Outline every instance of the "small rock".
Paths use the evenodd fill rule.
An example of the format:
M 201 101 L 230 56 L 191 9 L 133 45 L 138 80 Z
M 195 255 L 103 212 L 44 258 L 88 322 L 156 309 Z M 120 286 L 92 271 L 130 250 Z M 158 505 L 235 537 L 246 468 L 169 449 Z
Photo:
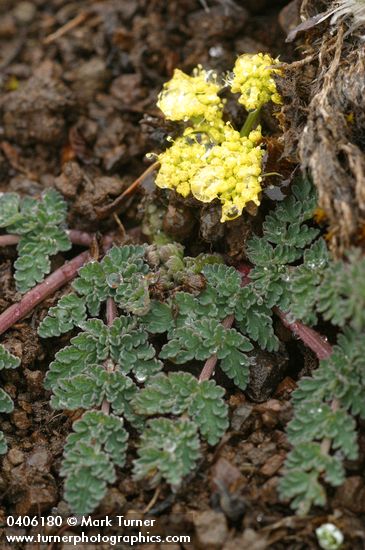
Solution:
M 215 512 L 211 510 L 207 511 L 196 513 L 193 520 L 196 532 L 196 547 L 206 550 L 218 550 L 223 546 L 228 534 L 228 529 L 226 519 L 223 513 Z
M 42 143 L 48 146 L 59 144 L 64 138 L 66 126 L 65 112 L 71 107 L 72 103 L 70 90 L 66 87 L 60 79 L 53 75 L 49 62 L 44 62 L 26 83 L 25 81 L 17 90 L 4 94 L 0 101 L 3 112 L 4 138 L 20 145 L 31 145 L 35 143 Z
M 52 457 L 48 450 L 44 447 L 40 447 L 34 451 L 28 456 L 27 461 L 27 465 L 38 470 L 42 472 L 49 472 L 51 463 Z
M 114 79 L 110 87 L 110 93 L 125 105 L 132 106 L 136 101 L 141 100 L 145 96 L 144 89 L 141 85 L 142 83 L 142 78 L 140 74 L 124 74 Z
M 265 536 L 258 533 L 253 530 L 248 528 L 244 532 L 242 536 L 229 541 L 223 548 L 223 550 L 235 550 L 239 549 L 262 550 L 266 550 L 269 548 L 269 544 Z
M 230 38 L 242 30 L 248 18 L 248 14 L 246 9 L 236 6 L 226 4 L 225 6 L 214 6 L 210 8 L 209 12 L 202 10 L 195 11 L 189 14 L 188 19 L 188 24 L 190 28 L 194 29 L 194 33 L 205 37 L 206 38 L 219 37 L 220 39 L 223 37 L 230 37 Z
M 116 488 L 110 488 L 105 496 L 101 502 L 98 509 L 99 514 L 104 515 L 110 515 L 119 513 L 124 508 L 127 501 L 124 495 Z
M 25 25 L 31 23 L 35 16 L 37 9 L 33 2 L 26 1 L 22 1 L 13 9 L 13 14 L 18 23 Z
M 15 426 L 20 430 L 27 430 L 31 425 L 31 423 L 25 411 L 19 410 L 17 410 L 13 412 L 12 417 L 12 421 Z
M 43 378 L 44 376 L 42 372 L 38 370 L 33 371 L 28 369 L 24 369 L 25 378 L 26 378 L 28 385 L 29 391 L 35 396 L 37 396 L 44 391 L 43 384 Z
M 261 468 L 259 472 L 263 475 L 270 477 L 274 475 L 281 467 L 286 457 L 286 453 L 279 453 L 270 457 L 264 464 Z
M 9 450 L 7 457 L 10 463 L 15 466 L 21 464 L 24 460 L 24 454 L 21 450 L 16 448 L 13 448 Z
M 64 76 L 65 80 L 70 82 L 70 86 L 79 102 L 88 102 L 92 100 L 96 93 L 105 89 L 110 79 L 110 73 L 106 66 L 105 61 L 98 57 L 94 57 L 80 64 L 74 70 L 67 72 Z
M 301 0 L 293 0 L 281 10 L 278 20 L 281 27 L 286 34 L 287 34 L 301 23 L 300 12 Z
M 252 401 L 260 403 L 266 401 L 275 391 L 278 385 L 284 379 L 289 362 L 289 357 L 283 345 L 277 353 L 272 353 L 257 349 L 252 354 L 254 358 L 254 363 L 250 369 L 250 379 L 247 387 L 246 394 Z
M 32 481 L 32 485 L 27 485 L 25 492 L 21 494 L 21 496 L 15 506 L 16 513 L 20 515 L 27 515 L 37 513 L 41 513 L 46 510 L 47 510 L 56 504 L 58 499 L 58 495 L 55 480 L 50 476 L 46 478 Z M 25 479 L 24 482 L 31 482 Z
M 345 480 L 345 482 L 337 489 L 334 500 L 337 507 L 344 507 L 356 514 L 365 514 L 365 482 L 363 478 L 359 476 L 351 476 Z
M 231 427 L 234 431 L 240 431 L 242 427 L 245 422 L 250 416 L 252 412 L 254 406 L 244 403 L 240 405 L 234 410 L 234 411 L 232 416 Z

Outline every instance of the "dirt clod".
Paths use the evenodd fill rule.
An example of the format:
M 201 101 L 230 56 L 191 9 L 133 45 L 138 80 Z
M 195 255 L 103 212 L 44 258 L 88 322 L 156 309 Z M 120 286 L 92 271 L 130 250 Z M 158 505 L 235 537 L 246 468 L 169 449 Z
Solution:
M 224 514 L 212 511 L 204 511 L 196 514 L 193 519 L 195 528 L 196 540 L 196 547 L 208 550 L 217 550 L 221 548 L 227 538 L 228 532 L 227 523 Z

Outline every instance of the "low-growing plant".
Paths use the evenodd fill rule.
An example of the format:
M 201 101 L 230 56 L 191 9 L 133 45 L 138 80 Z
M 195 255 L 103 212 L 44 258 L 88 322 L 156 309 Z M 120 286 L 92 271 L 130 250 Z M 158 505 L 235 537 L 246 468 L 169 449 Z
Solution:
M 92 261 L 80 269 L 79 276 L 73 283 L 73 293 L 62 298 L 40 325 L 39 334 L 44 337 L 58 336 L 76 326 L 82 331 L 71 340 L 71 344 L 57 353 L 46 378 L 45 387 L 53 391 L 51 406 L 56 409 L 76 410 L 82 408 L 88 411 L 74 424 L 74 432 L 67 440 L 61 473 L 65 476 L 65 496 L 74 511 L 85 513 L 94 509 L 105 493 L 107 485 L 115 480 L 115 467 L 124 465 L 128 436 L 124 423 L 143 433 L 134 466 L 135 478 L 150 478 L 153 484 L 163 477 L 175 486 L 194 467 L 199 455 L 199 434 L 211 444 L 217 443 L 227 427 L 227 408 L 222 399 L 224 391 L 211 380 L 201 384 L 189 373 L 157 374 L 164 368 L 149 340 L 150 334 L 157 334 L 173 327 L 172 308 L 151 299 L 149 288 L 160 274 L 146 262 L 147 248 L 140 246 L 113 247 L 100 262 Z M 207 334 L 200 355 L 208 356 L 215 344 Z M 154 418 L 149 421 L 148 416 L 161 416 L 161 412 L 178 418 Z M 172 386 L 173 391 L 162 405 L 161 398 Z M 108 323 L 89 316 L 99 316 L 103 310 Z
M 52 188 L 43 193 L 41 201 L 30 197 L 21 198 L 15 193 L 6 193 L 0 195 L 0 228 L 5 228 L 9 232 L 20 237 L 17 245 L 18 257 L 14 264 L 16 286 L 18 291 L 24 293 L 36 284 L 43 280 L 44 276 L 49 273 L 51 268 L 50 257 L 60 251 L 65 251 L 71 249 L 71 242 L 66 229 L 66 222 L 67 206 L 61 195 Z
M 317 195 L 308 180 L 301 180 L 292 187 L 292 194 L 267 215 L 262 227 L 262 234 L 249 240 L 245 248 L 250 266 L 228 267 L 218 254 L 202 254 L 194 258 L 184 257 L 183 246 L 176 244 L 114 247 L 99 261 L 90 257 L 72 284 L 72 292 L 62 297 L 39 325 L 39 335 L 46 339 L 77 330 L 69 345 L 57 352 L 45 380 L 45 387 L 52 391 L 51 406 L 57 410 L 84 411 L 75 423 L 66 443 L 61 473 L 65 478 L 65 496 L 74 512 L 85 513 L 94 510 L 105 494 L 108 484 L 115 482 L 117 469 L 125 466 L 130 431 L 140 434 L 133 463 L 134 478 L 148 480 L 152 487 L 164 478 L 176 490 L 184 478 L 199 463 L 201 440 L 215 446 L 228 427 L 228 409 L 224 399 L 224 389 L 209 379 L 217 367 L 241 390 L 245 390 L 254 361 L 252 357 L 254 346 L 271 351 L 277 351 L 280 344 L 273 327 L 273 317 L 276 312 L 300 336 L 298 319 L 315 326 L 319 316 L 344 330 L 333 350 L 313 330 L 309 340 L 303 339 L 323 360 L 311 378 L 302 378 L 294 395 L 294 417 L 288 428 L 288 438 L 294 446 L 286 462 L 286 474 L 281 483 L 281 496 L 293 500 L 293 507 L 306 514 L 312 504 L 324 504 L 326 497 L 324 481 L 336 486 L 344 480 L 343 459 L 355 459 L 358 452 L 354 416 L 364 417 L 364 357 L 362 346 L 364 327 L 363 285 L 365 264 L 359 251 L 352 251 L 346 262 L 332 260 L 312 220 Z M 21 361 L 0 347 L 0 368 L 16 368 Z M 13 405 L 9 396 L 0 389 L 0 412 L 11 412 Z M 206 362 L 198 380 L 191 372 L 199 362 Z M 1 435 L 0 452 L 6 452 L 6 441 Z
M 365 418 L 365 350 L 364 346 L 365 322 L 365 261 L 360 250 L 353 249 L 348 255 L 346 261 L 332 261 L 324 254 L 307 265 L 307 270 L 298 270 L 294 275 L 291 282 L 294 310 L 315 324 L 317 312 L 343 330 L 339 335 L 330 357 L 322 362 L 311 378 L 305 377 L 300 380 L 298 388 L 293 394 L 294 416 L 288 427 L 288 438 L 294 447 L 286 461 L 286 474 L 281 483 L 281 493 L 284 497 L 293 498 L 293 507 L 305 515 L 313 504 L 324 506 L 326 502 L 326 493 L 323 480 L 333 486 L 341 485 L 345 478 L 344 459 L 357 459 L 359 453 L 355 417 Z M 316 274 L 311 276 L 311 270 Z
M 243 391 L 247 386 L 254 341 L 263 349 L 278 350 L 279 342 L 273 330 L 272 307 L 288 308 L 291 298 L 288 276 L 323 256 L 321 241 L 314 242 L 319 232 L 304 223 L 311 219 L 316 203 L 315 195 L 309 183 L 304 181 L 294 187 L 293 194 L 265 220 L 263 236 L 249 241 L 247 254 L 256 265 L 250 272 L 251 282 L 242 287 L 242 276 L 235 268 L 224 265 L 218 256 L 203 255 L 194 259 L 183 257 L 181 246 L 169 244 L 161 247 L 128 246 L 112 248 L 101 261 L 92 261 L 80 269 L 71 294 L 64 296 L 41 323 L 38 333 L 43 337 L 54 337 L 78 327 L 81 331 L 68 346 L 57 353 L 46 377 L 45 387 L 53 392 L 51 404 L 54 409 L 87 410 L 74 425 L 74 433 L 68 437 L 61 474 L 65 476 L 65 496 L 74 511 L 85 513 L 94 509 L 116 477 L 115 468 L 123 466 L 127 450 L 128 426 L 141 433 L 133 468 L 135 479 L 147 479 L 154 485 L 163 478 L 176 488 L 197 463 L 201 437 L 214 446 L 228 427 L 227 407 L 223 400 L 224 390 L 211 380 L 197 380 L 191 373 L 191 365 L 215 357 L 221 370 Z M 203 274 L 205 282 L 202 288 L 187 292 L 176 289 L 187 274 Z M 165 301 L 154 300 L 153 289 L 157 285 L 165 289 Z M 163 372 L 171 365 L 185 365 L 184 371 Z M 156 335 L 164 335 L 158 355 L 155 347 Z M 107 322 L 92 317 L 103 316 Z M 236 328 L 230 328 L 235 320 Z
M 4 346 L 0 345 L 0 371 L 4 369 L 12 369 L 17 368 L 20 364 L 20 360 L 16 357 L 7 351 Z M 9 395 L 0 387 L 0 413 L 12 413 L 14 406 L 13 401 Z M 4 434 L 1 430 L 0 432 L 0 455 L 7 453 L 7 445 Z
M 272 324 L 275 314 L 317 354 L 321 364 L 311 377 L 302 377 L 293 396 L 294 416 L 287 428 L 288 438 L 293 447 L 287 458 L 279 492 L 299 513 L 306 514 L 312 505 L 326 504 L 326 483 L 338 487 L 345 479 L 344 459 L 357 459 L 358 451 L 355 416 L 365 419 L 364 300 L 365 262 L 359 249 L 350 251 L 345 261 L 334 261 L 312 219 L 318 198 L 309 180 L 302 179 L 291 186 L 291 194 L 266 216 L 261 233 L 245 243 L 247 265 L 227 266 L 219 254 L 201 254 L 194 258 L 184 257 L 184 248 L 161 235 L 153 246 L 114 246 L 100 260 L 85 253 L 73 259 L 64 271 L 31 290 L 50 270 L 50 256 L 71 248 L 71 241 L 90 245 L 93 236 L 78 233 L 73 240 L 66 228 L 66 204 L 57 192 L 48 189 L 39 200 L 4 193 L 0 198 L 0 226 L 9 232 L 2 244 L 18 244 L 18 257 L 14 264 L 17 290 L 28 293 L 0 317 L 1 334 L 53 291 L 72 279 L 72 292 L 63 296 L 42 321 L 37 332 L 43 338 L 55 338 L 72 331 L 71 343 L 56 353 L 45 379 L 45 389 L 52 391 L 51 406 L 56 410 L 79 411 L 66 442 L 61 474 L 65 479 L 65 497 L 74 513 L 91 513 L 98 505 L 131 451 L 133 478 L 147 480 L 152 487 L 164 479 L 176 491 L 184 478 L 199 465 L 202 443 L 216 445 L 228 427 L 228 407 L 224 400 L 225 389 L 211 379 L 217 368 L 240 390 L 245 391 L 254 362 L 255 346 L 274 353 L 281 345 Z M 262 54 L 239 57 L 227 82 L 249 115 L 240 133 L 223 120 L 222 86 L 215 74 L 198 67 L 191 77 L 177 70 L 161 92 L 158 104 L 168 119 L 187 123 L 182 135 L 158 159 L 160 167 L 155 184 L 207 203 L 217 199 L 222 205 L 222 222 L 238 217 L 249 202 L 260 203 L 263 155 L 261 128 L 257 124 L 260 108 L 269 101 L 280 103 L 273 76 L 281 72 L 276 59 Z M 333 349 L 308 325 L 315 326 L 321 319 L 342 330 Z M 0 369 L 16 368 L 21 362 L 0 345 Z M 9 395 L 0 388 L 0 412 L 10 413 L 14 405 Z M 138 439 L 135 454 L 128 444 L 131 431 Z M 6 452 L 5 436 L 0 432 L 0 453 Z M 203 367 L 199 377 L 192 375 L 201 362 Z

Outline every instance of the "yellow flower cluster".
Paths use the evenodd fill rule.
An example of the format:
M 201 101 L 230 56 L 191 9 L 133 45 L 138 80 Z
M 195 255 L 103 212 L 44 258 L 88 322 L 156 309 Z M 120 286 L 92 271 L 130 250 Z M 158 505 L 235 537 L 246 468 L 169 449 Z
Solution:
M 194 139 L 187 137 L 184 132 L 184 136 L 176 139 L 172 146 L 158 156 L 158 160 L 160 164 L 160 168 L 155 181 L 156 185 L 161 188 L 172 189 L 186 198 L 190 193 L 190 181 L 202 165 L 202 159 L 206 151 L 205 147 Z
M 261 129 L 251 132 L 248 137 L 243 137 L 228 124 L 220 126 L 221 143 L 210 142 L 199 133 L 194 138 L 190 128 L 185 132 L 183 137 L 178 138 L 170 148 L 159 156 L 161 167 L 156 179 L 156 183 L 159 187 L 173 189 L 185 197 L 191 193 L 199 200 L 203 202 L 210 202 L 217 198 L 222 202 L 222 213 L 221 222 L 234 219 L 241 215 L 243 209 L 250 200 L 259 205 L 259 194 L 261 190 L 261 173 L 262 159 L 264 152 L 259 145 L 262 138 Z
M 234 77 L 230 84 L 232 92 L 241 94 L 239 101 L 248 111 L 259 109 L 267 102 L 272 101 L 277 104 L 281 104 L 281 97 L 277 91 L 275 82 L 271 75 L 281 73 L 281 69 L 274 67 L 279 64 L 279 59 L 274 59 L 268 54 L 259 53 L 254 55 L 250 54 L 241 55 L 236 61 L 233 71 Z
M 217 199 L 222 203 L 222 211 L 221 222 L 234 219 L 241 215 L 243 208 L 251 201 L 258 205 L 260 202 L 262 163 L 264 152 L 261 146 L 262 136 L 260 127 L 249 133 L 254 123 L 250 114 L 241 133 L 237 131 L 228 123 L 223 123 L 223 104 L 218 95 L 219 87 L 215 74 L 198 67 L 190 77 L 177 69 L 170 81 L 166 83 L 159 97 L 158 105 L 168 119 L 178 121 L 190 121 L 190 126 L 186 128 L 182 136 L 176 139 L 170 148 L 158 156 L 160 167 L 156 180 L 156 186 L 174 190 L 186 198 L 190 193 L 199 200 L 207 203 Z M 272 67 L 279 63 L 266 54 L 242 55 L 235 64 L 232 91 L 241 93 L 240 101 L 248 111 L 257 110 L 265 103 L 271 100 L 277 103 L 281 102 L 272 74 L 281 70 Z
M 218 94 L 220 87 L 216 80 L 216 74 L 211 71 L 204 71 L 200 65 L 194 71 L 191 77 L 180 70 L 176 69 L 171 80 L 164 84 L 163 90 L 159 95 L 157 105 L 163 112 L 167 119 L 177 121 L 181 120 L 186 121 L 194 119 L 204 119 L 210 122 L 220 118 L 223 106 L 222 100 L 219 98 Z

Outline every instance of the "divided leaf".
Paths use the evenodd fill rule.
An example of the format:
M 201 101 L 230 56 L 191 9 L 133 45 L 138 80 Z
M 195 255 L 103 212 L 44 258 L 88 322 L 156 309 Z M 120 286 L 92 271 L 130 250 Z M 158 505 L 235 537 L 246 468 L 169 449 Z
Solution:
M 74 294 L 70 294 L 62 297 L 58 302 L 57 306 L 50 308 L 47 315 L 38 328 L 38 334 L 43 338 L 47 338 L 61 335 L 80 325 L 84 321 L 86 320 L 86 307 L 83 299 Z
M 84 414 L 82 418 L 74 423 L 74 432 L 68 436 L 64 453 L 64 459 L 61 469 L 61 475 L 65 477 L 65 497 L 72 510 L 79 514 L 88 514 L 94 510 L 106 493 L 108 483 L 113 483 L 116 478 L 115 466 L 123 467 L 127 450 L 128 434 L 123 426 L 122 420 L 113 415 L 107 415 L 98 411 L 89 411 Z
M 4 346 L 0 345 L 0 371 L 4 369 L 12 369 L 17 368 L 20 364 L 20 359 L 11 354 Z M 9 395 L 0 387 L 0 413 L 12 413 L 14 406 L 13 401 Z M 7 445 L 4 434 L 0 430 L 0 455 L 7 453 Z
M 173 372 L 168 375 L 160 374 L 152 378 L 147 386 L 135 395 L 132 404 L 138 414 L 148 415 L 165 414 L 181 415 L 185 413 L 197 424 L 202 435 L 211 445 L 215 445 L 224 434 L 228 426 L 228 409 L 223 399 L 224 390 L 212 380 L 199 383 L 195 377 L 188 373 Z
M 163 418 L 148 420 L 146 428 L 142 435 L 138 449 L 138 457 L 134 463 L 134 476 L 136 480 L 147 479 L 152 486 L 156 486 L 162 478 L 164 479 L 174 487 L 178 487 L 181 483 L 182 479 L 194 468 L 200 455 L 199 450 L 200 446 L 196 423 L 186 420 L 172 420 Z
M 326 502 L 326 493 L 324 488 L 320 481 L 320 477 L 324 475 L 325 480 L 333 486 L 338 486 L 342 484 L 345 478 L 345 474 L 341 459 L 338 457 L 322 453 L 320 444 L 308 442 L 297 445 L 289 455 L 285 463 L 285 476 L 281 479 L 279 488 L 281 497 L 284 498 L 293 499 L 291 504 L 292 508 L 296 509 L 300 515 L 306 515 L 310 509 L 312 505 L 324 506 Z
M 18 258 L 14 264 L 17 290 L 24 293 L 38 283 L 42 281 L 44 277 L 50 270 L 50 257 L 60 251 L 66 251 L 72 247 L 67 233 L 64 227 L 66 219 L 67 207 L 61 195 L 53 189 L 48 189 L 43 194 L 40 201 L 29 197 L 21 199 L 15 194 L 11 193 L 0 196 L 0 227 L 5 227 L 11 232 L 20 235 L 20 240 L 17 247 L 18 251 Z

